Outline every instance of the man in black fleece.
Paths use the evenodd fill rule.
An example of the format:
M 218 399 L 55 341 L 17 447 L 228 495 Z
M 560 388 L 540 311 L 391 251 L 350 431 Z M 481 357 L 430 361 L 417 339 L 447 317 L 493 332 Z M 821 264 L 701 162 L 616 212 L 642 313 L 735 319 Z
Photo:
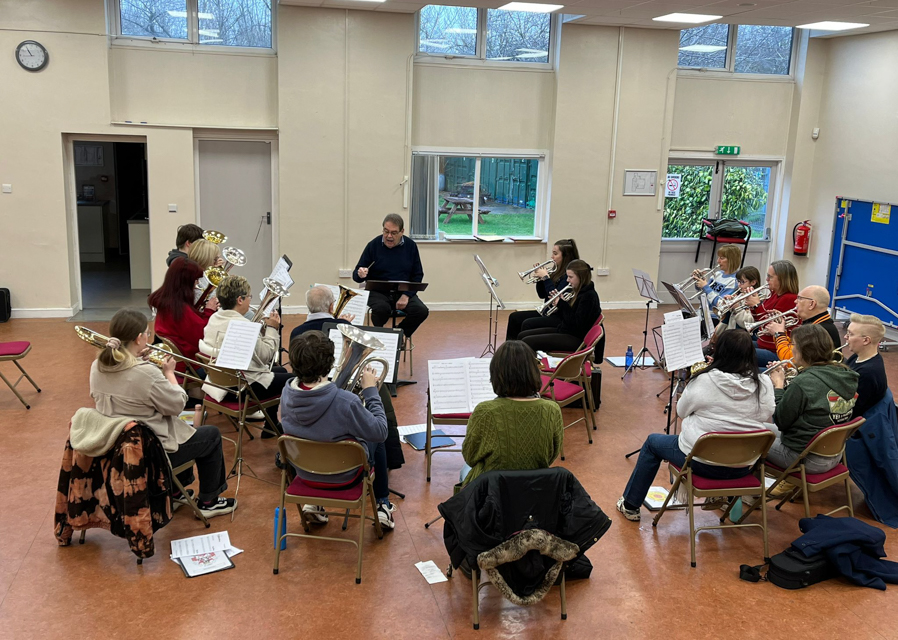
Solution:
M 394 214 L 389 214 L 384 218 L 382 235 L 375 238 L 367 244 L 353 272 L 353 280 L 359 284 L 368 280 L 422 282 L 424 274 L 417 245 L 413 240 L 404 236 L 404 222 L 401 216 Z M 405 312 L 406 316 L 398 326 L 403 329 L 405 336 L 411 336 L 429 315 L 429 310 L 414 292 L 396 292 L 390 296 L 374 291 L 370 291 L 368 305 L 371 309 L 371 321 L 374 326 L 384 326 L 394 309 Z

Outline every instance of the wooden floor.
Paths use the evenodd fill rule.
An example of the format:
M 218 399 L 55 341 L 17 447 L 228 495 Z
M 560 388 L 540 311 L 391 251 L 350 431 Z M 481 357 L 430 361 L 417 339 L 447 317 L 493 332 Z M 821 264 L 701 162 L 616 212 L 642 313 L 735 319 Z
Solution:
M 471 584 L 459 573 L 447 582 L 429 586 L 413 565 L 431 559 L 443 568 L 448 565 L 440 524 L 426 531 L 422 524 L 436 515 L 436 505 L 449 497 L 463 460 L 459 453 L 437 454 L 431 484 L 424 481 L 424 455 L 405 447 L 406 465 L 391 474 L 390 484 L 408 497 L 397 501 L 396 528 L 381 541 L 367 533 L 362 585 L 354 584 L 354 550 L 350 545 L 291 539 L 281 557 L 280 575 L 272 575 L 272 521 L 279 490 L 273 485 L 246 477 L 240 487 L 240 506 L 233 524 L 227 517 L 213 518 L 211 531 L 227 530 L 234 545 L 246 551 L 235 558 L 236 569 L 188 580 L 168 557 L 170 540 L 207 532 L 185 509 L 155 536 L 157 555 L 138 566 L 125 541 L 98 530 L 89 531 L 86 544 L 59 549 L 53 536 L 53 510 L 60 461 L 70 418 L 78 407 L 89 406 L 88 368 L 97 351 L 77 338 L 70 323 L 60 320 L 16 320 L 0 326 L 0 341 L 29 340 L 35 346 L 23 363 L 44 391 L 23 390 L 33 407 L 27 412 L 3 385 L 0 393 L 0 638 L 363 638 L 694 638 L 898 639 L 898 586 L 881 593 L 836 579 L 801 591 L 783 591 L 768 583 L 753 584 L 737 580 L 739 565 L 762 563 L 762 541 L 757 530 L 712 531 L 698 534 L 698 568 L 690 568 L 687 516 L 671 511 L 654 530 L 648 517 L 640 523 L 627 522 L 614 509 L 635 461 L 623 455 L 639 447 L 648 434 L 663 430 L 666 376 L 658 370 L 638 371 L 621 381 L 621 370 L 605 364 L 602 402 L 593 446 L 579 425 L 566 433 L 565 463 L 614 522 L 608 533 L 587 553 L 595 567 L 591 579 L 568 584 L 568 620 L 560 621 L 557 589 L 530 609 L 511 605 L 491 587 L 481 593 L 481 630 L 474 633 L 470 624 Z M 479 355 L 487 342 L 486 312 L 434 312 L 415 336 L 415 385 L 400 389 L 395 405 L 401 425 L 425 422 L 426 360 Z M 627 345 L 642 346 L 643 311 L 608 311 L 606 317 L 607 355 L 622 355 Z M 798 522 L 803 510 L 797 503 L 770 513 L 770 551 L 780 551 L 799 535 Z M 245 456 L 262 478 L 278 482 L 273 440 L 246 442 Z M 822 512 L 841 504 L 845 492 L 834 488 L 812 496 L 812 509 Z M 853 489 L 857 518 L 873 523 L 858 490 Z M 893 383 L 898 380 L 898 355 L 886 353 L 887 370 Z M 888 528 L 887 553 L 898 557 L 898 536 Z M 715 524 L 715 514 L 698 511 L 696 523 Z M 289 530 L 300 528 L 294 511 L 289 511 Z M 339 525 L 332 521 L 323 531 L 339 536 Z M 288 316 L 286 333 L 303 318 Z M 652 325 L 660 324 L 662 309 L 652 312 Z M 105 322 L 86 325 L 105 333 Z M 565 410 L 566 422 L 576 418 L 575 410 Z M 359 531 L 352 522 L 345 536 Z M 662 469 L 656 481 L 668 482 Z M 0 363 L 7 375 L 12 365 Z

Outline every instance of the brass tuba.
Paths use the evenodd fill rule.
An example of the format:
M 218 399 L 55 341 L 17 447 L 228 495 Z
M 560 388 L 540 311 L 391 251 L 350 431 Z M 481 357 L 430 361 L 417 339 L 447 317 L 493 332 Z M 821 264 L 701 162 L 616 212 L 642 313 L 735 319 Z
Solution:
M 337 327 L 342 334 L 342 350 L 339 362 L 334 367 L 334 384 L 343 389 L 354 392 L 359 385 L 362 373 L 365 367 L 375 362 L 382 364 L 383 368 L 376 385 L 378 389 L 382 386 L 388 372 L 389 364 L 385 359 L 377 357 L 369 357 L 371 353 L 384 347 L 383 343 L 372 335 L 353 325 L 342 323 Z
M 276 280 L 269 278 L 264 278 L 262 282 L 267 291 L 259 306 L 256 309 L 251 319 L 254 322 L 263 321 L 265 310 L 275 299 L 287 297 L 291 294 L 286 287 Z
M 335 302 L 333 314 L 335 318 L 339 318 L 346 306 L 353 297 L 360 295 L 360 293 L 349 288 L 343 285 L 338 285 L 339 289 L 339 296 L 336 302 Z

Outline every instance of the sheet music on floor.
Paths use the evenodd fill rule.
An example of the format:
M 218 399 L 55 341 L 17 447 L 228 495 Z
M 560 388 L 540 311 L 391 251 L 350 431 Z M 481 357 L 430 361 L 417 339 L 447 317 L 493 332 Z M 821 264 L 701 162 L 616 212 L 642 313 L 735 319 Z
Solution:
M 429 385 L 431 397 L 431 410 L 433 414 L 448 414 L 471 413 L 476 405 L 483 401 L 496 398 L 489 379 L 490 358 L 462 358 L 458 359 L 438 360 L 428 360 Z
M 247 322 L 239 320 L 231 320 L 228 325 L 215 364 L 223 368 L 239 370 L 246 370 L 250 365 L 262 326 L 259 322 Z
M 356 326 L 362 326 L 364 325 L 370 291 L 362 289 L 354 289 L 353 291 L 359 294 L 351 298 L 343 310 L 343 314 L 352 314 L 354 317 L 351 323 Z M 335 301 L 339 298 L 340 290 L 338 286 L 334 285 L 320 284 L 317 283 L 312 286 L 318 287 L 321 286 L 326 287 L 333 292 Z
M 697 316 L 688 319 L 666 322 L 661 326 L 666 368 L 668 372 L 690 367 L 694 364 L 705 361 L 702 349 L 701 328 L 701 318 Z
M 390 383 L 395 382 L 395 365 L 399 343 L 399 333 L 395 332 L 377 332 L 371 334 L 385 346 L 371 353 L 369 357 L 379 357 L 385 359 L 389 364 L 385 382 Z M 339 362 L 342 354 L 343 336 L 339 329 L 331 329 L 328 336 L 335 346 L 334 358 L 335 363 Z M 373 367 L 380 374 L 382 364 L 374 362 Z M 332 378 L 334 373 L 333 368 L 328 376 Z
M 171 540 L 171 559 L 175 559 L 192 555 L 202 554 L 214 552 L 224 552 L 231 556 L 239 554 L 243 551 L 238 549 L 231 544 L 227 530 L 214 533 L 175 540 Z

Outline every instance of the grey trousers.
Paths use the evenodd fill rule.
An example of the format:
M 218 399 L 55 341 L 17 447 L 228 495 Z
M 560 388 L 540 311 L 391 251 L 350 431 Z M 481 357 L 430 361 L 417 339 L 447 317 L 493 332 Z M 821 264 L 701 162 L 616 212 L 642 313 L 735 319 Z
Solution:
M 784 445 L 781 440 L 781 434 L 775 425 L 767 425 L 777 436 L 767 455 L 767 460 L 779 467 L 784 469 L 793 463 L 799 458 L 801 452 L 797 452 Z M 815 474 L 823 473 L 830 470 L 839 464 L 841 460 L 841 456 L 834 456 L 830 457 L 811 454 L 805 460 L 806 473 Z

